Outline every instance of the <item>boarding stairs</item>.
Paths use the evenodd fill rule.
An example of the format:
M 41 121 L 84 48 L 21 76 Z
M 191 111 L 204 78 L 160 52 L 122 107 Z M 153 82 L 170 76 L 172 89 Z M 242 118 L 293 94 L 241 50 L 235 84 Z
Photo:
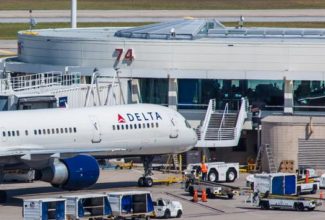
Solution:
M 198 137 L 198 141 L 195 147 L 230 147 L 237 146 L 239 141 L 244 122 L 247 117 L 247 103 L 246 99 L 242 98 L 240 108 L 238 112 L 231 112 L 228 108 L 228 104 L 226 104 L 224 109 L 221 113 L 215 109 L 216 102 L 215 99 L 210 100 L 206 115 L 202 125 L 196 131 Z
M 268 168 L 269 173 L 273 173 L 277 172 L 277 169 L 275 165 L 274 158 L 272 151 L 272 150 L 268 144 L 266 144 L 259 147 L 259 148 L 255 162 L 255 170 L 256 172 L 260 172 L 265 171 L 262 166 L 262 162 L 263 156 L 265 156 L 267 161 L 268 166 L 269 170 Z

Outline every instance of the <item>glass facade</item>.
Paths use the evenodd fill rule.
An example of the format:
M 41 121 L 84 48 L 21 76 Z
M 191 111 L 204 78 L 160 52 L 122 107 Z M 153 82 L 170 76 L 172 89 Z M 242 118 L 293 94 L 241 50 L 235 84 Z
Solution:
M 224 80 L 202 79 L 178 79 L 178 98 L 179 108 L 206 108 L 210 99 L 216 99 L 217 103 L 217 109 L 223 109 L 225 104 L 228 103 L 230 108 L 235 110 L 239 108 L 240 101 L 241 97 L 248 97 L 250 105 L 263 109 L 274 110 L 283 109 L 284 97 L 284 84 L 282 80 Z
M 325 108 L 325 81 L 293 81 L 293 94 L 294 104 L 295 110 L 304 111 L 313 111 L 322 110 L 322 112 Z
M 150 103 L 155 104 L 168 105 L 168 79 L 145 78 L 144 78 L 143 79 L 139 79 L 141 99 L 142 103 Z

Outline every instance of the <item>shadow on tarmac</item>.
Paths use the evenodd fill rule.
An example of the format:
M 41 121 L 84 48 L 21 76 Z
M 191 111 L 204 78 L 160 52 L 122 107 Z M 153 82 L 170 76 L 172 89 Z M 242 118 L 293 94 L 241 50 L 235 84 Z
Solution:
M 44 194 L 43 198 L 44 197 L 57 197 L 61 195 L 62 194 L 67 194 L 70 192 L 74 194 L 78 192 L 83 193 L 89 193 L 89 191 L 98 190 L 104 190 L 101 192 L 108 192 L 115 188 L 136 187 L 137 187 L 137 182 L 133 181 L 126 181 L 128 182 L 124 182 L 102 183 L 98 183 L 91 187 L 83 190 L 75 191 L 66 191 L 49 186 L 43 187 L 45 186 L 40 186 L 38 187 L 36 186 L 28 188 L 24 188 L 8 189 L 6 190 L 8 198 L 7 202 L 2 204 L 0 204 L 2 206 L 17 206 L 21 207 L 23 202 L 23 198 L 21 197 L 30 196 L 38 196 L 36 195 L 42 196 L 39 194 Z

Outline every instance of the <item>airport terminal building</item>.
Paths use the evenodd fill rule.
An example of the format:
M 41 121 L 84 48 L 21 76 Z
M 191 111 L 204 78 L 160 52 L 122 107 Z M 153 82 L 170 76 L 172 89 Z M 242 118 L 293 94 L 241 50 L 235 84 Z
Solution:
M 214 109 L 224 111 L 226 102 L 228 111 L 238 113 L 243 96 L 247 99 L 251 110 L 261 117 L 276 114 L 291 118 L 286 123 L 295 122 L 297 115 L 318 117 L 325 113 L 325 29 L 249 28 L 228 28 L 215 20 L 199 19 L 189 19 L 131 28 L 99 28 L 57 29 L 22 31 L 18 33 L 18 57 L 4 59 L 0 66 L 7 72 L 18 75 L 22 73 L 38 73 L 51 71 L 78 72 L 86 82 L 90 82 L 94 71 L 113 76 L 118 71 L 126 103 L 139 102 L 161 104 L 177 109 L 196 127 L 202 124 L 210 100 L 215 98 Z M 255 127 L 246 120 L 241 130 L 237 148 L 220 148 L 211 150 L 211 158 L 219 160 L 234 160 L 245 162 L 248 157 L 256 157 L 258 144 L 271 144 L 264 134 L 259 136 L 259 126 Z M 296 155 L 299 150 L 300 143 L 296 142 L 293 147 Z M 325 137 L 321 142 L 325 152 Z M 298 162 L 298 156 L 289 157 L 293 159 Z M 311 121 L 303 120 L 307 125 Z M 307 138 L 313 139 L 313 134 Z M 318 135 L 316 139 L 323 139 Z

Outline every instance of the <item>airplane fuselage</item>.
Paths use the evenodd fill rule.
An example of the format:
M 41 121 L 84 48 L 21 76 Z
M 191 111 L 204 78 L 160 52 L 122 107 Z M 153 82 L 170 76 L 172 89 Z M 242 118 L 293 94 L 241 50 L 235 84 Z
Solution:
M 196 142 L 196 136 L 193 130 L 188 125 L 184 117 L 175 111 L 168 108 L 156 105 L 144 104 L 128 105 L 82 108 L 80 109 L 54 109 L 0 112 L 0 163 L 5 164 L 16 163 L 22 160 L 27 162 L 54 155 L 57 157 L 67 157 L 71 155 L 82 153 L 90 154 L 96 156 L 113 156 L 152 155 L 178 153 L 186 151 L 193 147 Z M 11 156 L 14 157 L 9 160 L 7 158 Z

